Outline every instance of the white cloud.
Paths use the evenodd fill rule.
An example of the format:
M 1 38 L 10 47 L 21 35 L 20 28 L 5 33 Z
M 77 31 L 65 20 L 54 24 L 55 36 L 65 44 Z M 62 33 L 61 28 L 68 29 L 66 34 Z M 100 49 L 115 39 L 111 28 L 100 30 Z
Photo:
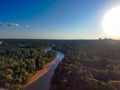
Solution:
M 0 23 L 0 26 L 8 26 L 19 27 L 20 25 L 16 23 Z
M 7 24 L 0 23 L 0 26 L 5 26 Z
M 25 25 L 25 28 L 29 28 L 29 25 Z
M 0 23 L 0 26 L 5 27 L 20 27 L 21 25 L 17 23 Z M 23 25 L 22 27 L 27 28 L 31 27 L 30 26 L 26 24 L 27 25 Z

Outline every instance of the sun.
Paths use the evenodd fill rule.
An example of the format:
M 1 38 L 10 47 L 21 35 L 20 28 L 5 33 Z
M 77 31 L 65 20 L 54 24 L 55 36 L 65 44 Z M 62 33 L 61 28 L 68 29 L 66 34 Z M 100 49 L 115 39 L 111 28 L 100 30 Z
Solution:
M 120 36 L 120 6 L 117 6 L 111 9 L 104 15 L 102 23 L 102 27 L 105 33 L 113 36 Z

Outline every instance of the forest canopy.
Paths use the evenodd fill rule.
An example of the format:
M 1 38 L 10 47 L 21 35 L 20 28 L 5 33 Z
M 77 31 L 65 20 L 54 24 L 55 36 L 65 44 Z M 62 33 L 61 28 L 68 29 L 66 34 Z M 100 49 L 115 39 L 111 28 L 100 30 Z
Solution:
M 3 44 L 0 45 L 0 87 L 9 88 L 7 89 L 14 90 L 18 90 L 22 88 L 32 75 L 36 73 L 39 70 L 43 68 L 44 68 L 45 64 L 49 62 L 55 58 L 56 56 L 55 50 L 54 52 L 53 50 L 51 51 L 45 52 L 46 49 L 51 46 L 50 44 L 42 41 L 30 40 L 3 40 Z
M 55 48 L 55 49 L 60 50 L 63 52 L 64 52 L 65 56 L 64 60 L 59 64 L 55 71 L 55 73 L 52 79 L 51 84 L 51 89 L 49 90 L 120 90 L 120 41 L 106 40 L 95 40 L 97 41 L 91 40 L 86 41 L 82 40 L 81 41 L 77 40 L 79 41 L 70 41 L 57 44 L 57 45 Z

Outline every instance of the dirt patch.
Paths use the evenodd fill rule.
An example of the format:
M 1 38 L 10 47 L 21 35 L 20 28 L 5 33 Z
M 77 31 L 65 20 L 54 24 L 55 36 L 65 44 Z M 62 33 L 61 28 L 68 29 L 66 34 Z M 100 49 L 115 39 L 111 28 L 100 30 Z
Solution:
M 54 59 L 50 62 L 46 64 L 44 68 L 36 72 L 28 81 L 25 85 L 24 88 L 28 87 L 30 85 L 40 78 L 46 74 L 55 62 L 56 58 Z

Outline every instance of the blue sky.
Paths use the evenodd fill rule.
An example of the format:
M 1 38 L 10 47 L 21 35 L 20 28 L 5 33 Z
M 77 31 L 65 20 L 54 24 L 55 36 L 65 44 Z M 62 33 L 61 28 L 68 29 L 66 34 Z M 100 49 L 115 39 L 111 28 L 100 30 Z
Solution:
M 94 39 L 105 36 L 101 28 L 101 24 L 103 16 L 109 6 L 114 2 L 118 2 L 118 0 L 0 0 L 0 38 L 31 38 L 36 39 L 34 38 L 41 39 Z

